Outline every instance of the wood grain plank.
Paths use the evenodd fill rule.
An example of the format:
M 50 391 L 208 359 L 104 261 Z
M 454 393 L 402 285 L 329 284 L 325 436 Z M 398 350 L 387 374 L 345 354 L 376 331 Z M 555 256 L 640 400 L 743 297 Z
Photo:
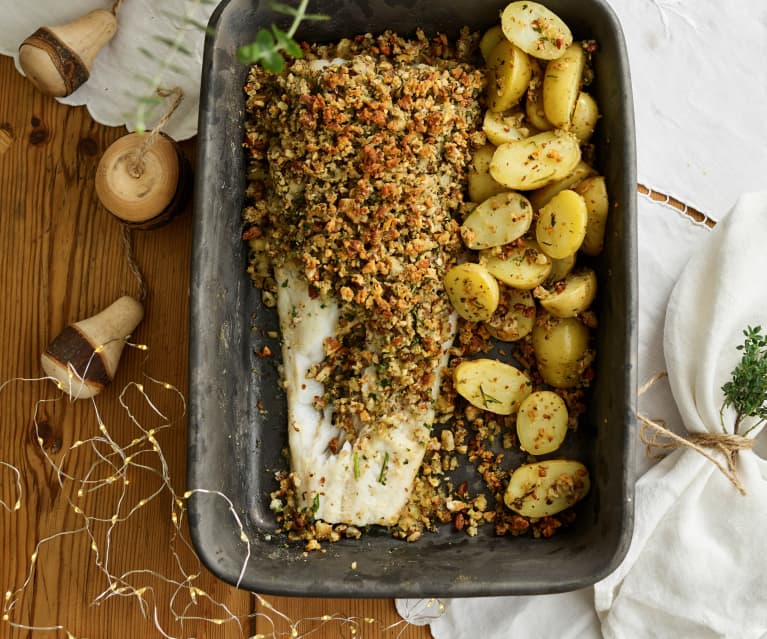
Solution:
M 11 591 L 9 621 L 0 622 L 0 637 L 64 636 L 62 632 L 31 632 L 11 626 L 64 627 L 76 637 L 159 637 L 151 611 L 156 607 L 159 624 L 174 636 L 232 637 L 250 633 L 251 596 L 221 583 L 202 568 L 189 547 L 177 542 L 177 558 L 169 551 L 177 531 L 171 519 L 172 493 L 163 486 L 161 461 L 149 446 L 127 473 L 128 487 L 121 480 L 89 492 L 93 486 L 58 476 L 51 463 L 65 463 L 64 470 L 76 478 L 105 479 L 115 472 L 98 458 L 113 453 L 108 442 L 69 450 L 76 441 L 102 436 L 93 403 L 63 399 L 36 405 L 39 399 L 53 399 L 60 395 L 49 382 L 11 382 L 0 394 L 0 459 L 22 471 L 22 508 L 14 513 L 0 508 L 0 592 Z M 65 107 L 37 93 L 16 71 L 9 57 L 0 61 L 0 130 L 3 134 L 0 158 L 0 382 L 16 377 L 39 377 L 39 354 L 64 326 L 100 311 L 120 295 L 138 291 L 121 246 L 119 223 L 98 204 L 92 184 L 100 154 L 125 131 L 95 124 L 84 109 Z M 156 437 L 166 461 L 173 491 L 183 495 L 186 470 L 186 422 L 183 403 L 175 393 L 151 382 L 145 375 L 170 383 L 187 397 L 188 289 L 192 214 L 188 211 L 160 230 L 134 233 L 135 256 L 149 284 L 145 318 L 133 335 L 134 342 L 149 344 L 148 352 L 127 347 L 114 382 L 94 404 L 109 436 L 125 446 L 141 434 L 119 402 L 119 392 L 131 381 L 143 382 L 159 408 L 174 421 Z M 193 584 L 211 596 L 199 595 L 186 614 L 208 618 L 242 617 L 242 630 L 236 623 L 178 622 L 176 617 L 190 601 L 189 590 L 179 588 L 158 575 L 182 581 L 186 575 L 201 573 Z M 113 597 L 97 606 L 92 603 L 109 584 L 104 567 L 136 588 L 144 587 L 148 616 L 144 618 L 137 596 Z M 139 422 L 147 427 L 164 424 L 133 387 L 124 396 Z M 0 499 L 12 505 L 17 497 L 15 478 L 9 466 L 0 466 Z M 129 517 L 111 530 L 109 516 Z M 88 520 L 91 532 L 60 533 L 80 530 Z M 84 517 L 106 517 L 106 523 Z M 31 558 L 38 551 L 30 573 Z
M 343 639 L 427 639 L 431 637 L 428 626 L 417 626 L 405 623 L 397 613 L 393 600 L 387 599 L 336 599 L 316 598 L 264 597 L 257 604 L 256 632 L 268 637 L 273 635 L 287 637 L 292 636 Z

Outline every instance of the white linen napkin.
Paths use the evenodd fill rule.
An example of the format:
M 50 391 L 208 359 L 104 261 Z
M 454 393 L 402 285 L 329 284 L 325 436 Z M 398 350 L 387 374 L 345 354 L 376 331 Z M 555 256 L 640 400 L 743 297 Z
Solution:
M 767 630 L 767 554 L 764 547 L 764 532 L 767 528 L 767 463 L 751 451 L 741 451 L 736 459 L 737 472 L 747 494 L 742 496 L 715 466 L 697 452 L 686 448 L 677 450 L 643 476 L 636 485 L 636 525 L 628 555 L 617 571 L 595 586 L 595 603 L 605 637 L 721 637 L 742 639 L 761 637 Z M 736 346 L 742 343 L 746 326 L 767 326 L 767 193 L 744 195 L 689 262 L 675 286 L 668 305 L 664 333 L 664 350 L 671 389 L 687 431 L 721 433 L 720 412 L 724 397 L 721 389 L 742 357 Z M 733 410 L 724 410 L 724 427 L 732 433 Z M 741 427 L 742 434 L 755 422 L 746 420 Z M 754 438 L 761 429 L 761 425 L 747 435 Z

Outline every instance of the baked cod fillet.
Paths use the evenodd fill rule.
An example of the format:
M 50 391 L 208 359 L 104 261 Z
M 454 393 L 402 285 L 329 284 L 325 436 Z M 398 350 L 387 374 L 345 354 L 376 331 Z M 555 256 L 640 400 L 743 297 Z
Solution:
M 338 333 L 339 304 L 331 300 L 310 297 L 308 284 L 296 267 L 277 268 L 277 277 L 288 284 L 278 290 L 278 308 L 283 344 L 284 381 L 288 402 L 289 444 L 294 485 L 306 506 L 311 505 L 316 518 L 335 523 L 394 525 L 406 501 L 426 449 L 435 415 L 432 402 L 397 406 L 371 420 L 356 419 L 354 437 L 350 438 L 334 424 L 334 406 L 331 402 L 321 409 L 316 408 L 315 398 L 323 395 L 325 387 L 308 373 L 321 364 L 325 357 L 325 344 L 334 341 Z M 430 392 L 435 401 L 454 335 L 455 318 L 451 318 L 441 356 L 434 363 L 435 372 Z M 376 368 L 370 366 L 359 379 L 368 398 L 381 384 Z M 366 346 L 374 353 L 378 345 L 371 343 Z
M 281 330 L 284 386 L 287 394 L 291 478 L 296 507 L 328 523 L 395 526 L 410 496 L 436 417 L 435 405 L 457 322 L 441 282 L 462 251 L 455 217 L 462 202 L 471 138 L 480 115 L 476 97 L 482 89 L 482 76 L 463 63 L 435 55 L 426 39 L 412 44 L 387 35 L 375 56 L 360 42 L 321 51 L 332 64 L 300 59 L 278 77 L 253 68 L 249 77 L 247 139 L 251 201 L 244 214 L 253 255 L 251 274 L 277 306 Z

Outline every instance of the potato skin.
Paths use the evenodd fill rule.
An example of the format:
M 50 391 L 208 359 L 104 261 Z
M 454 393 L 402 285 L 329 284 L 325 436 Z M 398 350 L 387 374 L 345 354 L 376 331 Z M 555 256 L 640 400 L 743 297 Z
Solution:
M 573 134 L 562 130 L 553 130 L 539 133 L 524 139 L 500 145 L 494 153 L 489 169 L 491 176 L 499 183 L 511 189 L 527 191 L 537 189 L 567 176 L 577 165 L 581 158 L 581 152 L 577 137 Z
M 563 399 L 553 391 L 544 390 L 533 392 L 521 403 L 517 416 L 516 426 L 518 441 L 522 450 L 534 455 L 541 455 L 553 452 L 558 449 L 564 440 L 568 429 L 568 412 L 567 407 Z
M 521 290 L 510 286 L 502 285 L 499 305 L 492 317 L 485 322 L 485 326 L 492 337 L 501 341 L 511 342 L 519 340 L 527 336 L 532 330 L 535 324 L 536 306 L 532 293 L 528 290 Z
M 532 72 L 530 62 L 526 53 L 504 38 L 493 48 L 487 60 L 487 93 L 488 107 L 491 111 L 498 112 L 506 111 L 519 103 L 527 90 Z
M 539 210 L 535 231 L 536 239 L 542 251 L 552 259 L 561 259 L 574 254 L 579 250 L 585 237 L 588 218 L 587 208 L 584 199 L 573 190 L 567 189 L 561 191 Z
M 575 189 L 583 198 L 587 208 L 587 219 L 586 232 L 580 249 L 585 255 L 596 256 L 603 250 L 607 220 L 609 212 L 609 200 L 604 176 L 594 176 L 583 180 Z
M 513 511 L 528 517 L 542 517 L 554 515 L 580 501 L 590 490 L 590 477 L 587 469 L 582 463 L 572 460 L 558 459 L 520 465 L 512 474 L 504 496 L 505 505 Z
M 478 205 L 466 219 L 460 229 L 460 233 L 465 245 L 469 248 L 475 250 L 480 250 L 504 245 L 512 242 L 525 234 L 530 227 L 533 217 L 533 210 L 529 201 L 521 194 L 509 191 L 492 196 Z
M 519 246 L 506 247 L 501 251 L 491 249 L 480 252 L 480 263 L 484 265 L 490 273 L 500 281 L 510 286 L 524 290 L 531 290 L 546 280 L 551 270 L 551 260 L 542 252 L 538 243 L 533 240 L 526 238 Z
M 494 359 L 481 358 L 462 361 L 454 370 L 454 384 L 456 391 L 475 407 L 502 415 L 508 415 L 516 413 L 521 403 L 532 391 L 532 383 L 525 373 L 513 366 Z
M 467 321 L 480 322 L 487 320 L 492 316 L 499 303 L 499 288 L 497 280 L 481 265 L 467 262 L 452 267 L 446 274 L 444 280 L 445 289 L 452 305 L 456 312 Z
M 551 291 L 541 291 L 539 295 L 540 304 L 544 309 L 556 317 L 563 318 L 575 317 L 589 308 L 596 296 L 597 290 L 597 281 L 596 274 L 593 269 L 584 267 L 570 273 Z
M 566 389 L 578 386 L 582 381 L 582 374 L 590 363 L 589 338 L 589 330 L 581 321 L 575 318 L 559 319 L 550 316 L 536 325 L 532 332 L 532 342 L 539 372 L 544 382 L 555 388 Z
M 507 191 L 507 187 L 497 182 L 490 174 L 489 169 L 491 161 L 496 149 L 495 145 L 487 144 L 474 151 L 469 169 L 468 178 L 467 177 L 469 199 L 473 202 L 479 203 L 494 195 Z
M 543 107 L 546 119 L 556 127 L 563 128 L 569 128 L 575 110 L 586 60 L 586 55 L 580 43 L 573 43 L 559 59 L 551 61 L 547 66 L 543 81 Z
M 572 35 L 570 29 L 556 14 L 540 3 L 525 0 L 510 3 L 504 10 L 501 16 L 501 24 L 504 34 L 508 39 L 530 55 L 539 59 L 551 60 L 561 57 L 572 42 Z

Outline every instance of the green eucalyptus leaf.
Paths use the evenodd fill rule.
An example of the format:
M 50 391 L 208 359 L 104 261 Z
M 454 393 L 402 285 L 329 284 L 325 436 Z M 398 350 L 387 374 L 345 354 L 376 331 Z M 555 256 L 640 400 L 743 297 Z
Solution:
M 283 31 L 275 25 L 272 25 L 272 31 L 279 48 L 295 58 L 301 58 L 303 54 L 299 45 Z

